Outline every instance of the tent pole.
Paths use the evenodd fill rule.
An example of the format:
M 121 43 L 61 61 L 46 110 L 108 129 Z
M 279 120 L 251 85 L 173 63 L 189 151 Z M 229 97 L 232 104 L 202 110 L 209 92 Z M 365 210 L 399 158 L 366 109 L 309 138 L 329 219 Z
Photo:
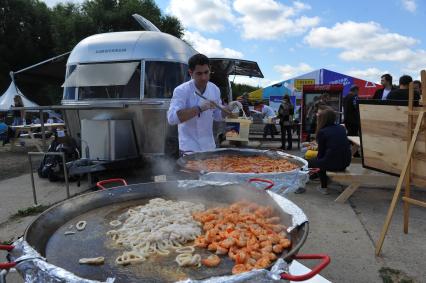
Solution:
M 16 91 L 17 94 L 18 92 L 18 95 L 22 95 L 21 94 L 16 85 L 14 75 L 15 73 L 12 71 L 11 70 L 9 74 L 10 76 Z

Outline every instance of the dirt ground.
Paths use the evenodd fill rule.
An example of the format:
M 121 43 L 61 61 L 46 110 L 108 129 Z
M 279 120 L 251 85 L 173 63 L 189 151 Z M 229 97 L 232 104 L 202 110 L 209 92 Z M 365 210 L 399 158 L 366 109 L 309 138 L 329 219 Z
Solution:
M 36 151 L 36 147 L 26 147 L 16 146 L 14 150 L 15 151 L 11 151 L 9 143 L 4 146 L 0 146 L 0 180 L 16 177 L 26 173 L 29 173 L 30 169 L 27 152 L 32 151 Z M 33 167 L 37 168 L 41 160 L 41 157 L 33 157 Z

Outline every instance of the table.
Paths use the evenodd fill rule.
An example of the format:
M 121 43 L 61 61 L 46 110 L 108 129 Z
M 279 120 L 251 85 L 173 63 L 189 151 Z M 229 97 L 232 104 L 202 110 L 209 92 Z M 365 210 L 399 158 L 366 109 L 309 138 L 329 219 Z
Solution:
M 22 132 L 26 132 L 30 138 L 30 139 L 36 147 L 39 152 L 43 152 L 44 151 L 40 143 L 40 139 L 35 138 L 34 134 L 36 129 L 42 128 L 42 124 L 31 124 L 27 125 L 23 125 L 11 126 L 11 127 L 15 132 L 14 138 L 11 141 L 11 145 L 12 151 L 15 147 L 15 145 L 16 141 L 19 137 Z M 66 124 L 62 123 L 44 123 L 44 128 L 51 129 L 56 128 L 64 129 Z M 41 141 L 43 145 L 45 143 L 45 139 L 41 138 L 43 139 Z

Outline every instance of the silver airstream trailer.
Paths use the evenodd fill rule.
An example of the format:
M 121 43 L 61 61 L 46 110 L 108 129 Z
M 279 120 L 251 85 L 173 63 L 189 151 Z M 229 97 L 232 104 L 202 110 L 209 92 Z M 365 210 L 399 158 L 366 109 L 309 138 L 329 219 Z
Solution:
M 90 147 L 90 156 L 85 157 L 110 160 L 134 157 L 135 155 L 166 154 L 175 154 L 178 148 L 177 135 L 177 127 L 168 125 L 166 114 L 175 87 L 189 79 L 187 62 L 190 57 L 198 52 L 185 42 L 171 35 L 153 29 L 146 31 L 114 32 L 94 35 L 86 38 L 77 44 L 72 51 L 67 62 L 62 104 L 71 107 L 64 112 L 70 135 L 82 140 L 82 146 Z M 220 87 L 222 97 L 231 100 L 231 91 L 228 75 L 263 76 L 256 62 L 241 60 L 214 58 L 212 62 L 212 81 Z

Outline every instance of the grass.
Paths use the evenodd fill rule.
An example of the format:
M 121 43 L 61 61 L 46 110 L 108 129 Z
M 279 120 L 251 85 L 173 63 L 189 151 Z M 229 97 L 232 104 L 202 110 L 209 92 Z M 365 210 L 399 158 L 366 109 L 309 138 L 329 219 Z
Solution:
M 26 208 L 27 209 L 18 210 L 18 212 L 11 217 L 13 218 L 17 218 L 29 216 L 35 215 L 39 214 L 44 211 L 51 206 L 49 205 L 37 205 L 39 206 L 34 206 Z
M 380 277 L 382 278 L 383 282 L 384 283 L 414 283 L 413 279 L 409 278 L 406 274 L 398 270 L 387 267 L 382 267 L 379 271 Z

